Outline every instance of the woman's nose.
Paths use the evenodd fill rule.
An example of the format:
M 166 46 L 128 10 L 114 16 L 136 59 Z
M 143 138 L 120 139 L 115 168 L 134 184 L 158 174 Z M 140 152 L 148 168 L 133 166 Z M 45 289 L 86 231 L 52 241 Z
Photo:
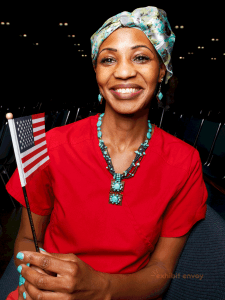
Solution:
M 136 76 L 136 71 L 132 63 L 124 59 L 125 60 L 121 60 L 123 61 L 118 62 L 116 68 L 114 72 L 114 76 L 117 78 L 127 79 L 128 78 Z

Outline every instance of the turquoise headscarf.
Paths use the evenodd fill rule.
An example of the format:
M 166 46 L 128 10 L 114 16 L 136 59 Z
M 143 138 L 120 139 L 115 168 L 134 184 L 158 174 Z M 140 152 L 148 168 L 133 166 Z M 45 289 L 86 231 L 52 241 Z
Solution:
M 167 69 L 167 73 L 165 79 L 165 84 L 167 84 L 169 79 L 173 76 L 172 66 L 171 61 L 171 56 L 175 40 L 175 35 L 172 31 L 171 27 L 167 18 L 167 15 L 165 11 L 156 7 L 148 6 L 149 7 L 135 9 L 132 13 L 125 11 L 114 16 L 108 19 L 91 37 L 91 51 L 92 61 L 93 65 L 95 65 L 99 50 L 100 46 L 105 39 L 113 32 L 117 29 L 121 27 L 133 27 L 143 31 L 154 47 L 160 56 Z

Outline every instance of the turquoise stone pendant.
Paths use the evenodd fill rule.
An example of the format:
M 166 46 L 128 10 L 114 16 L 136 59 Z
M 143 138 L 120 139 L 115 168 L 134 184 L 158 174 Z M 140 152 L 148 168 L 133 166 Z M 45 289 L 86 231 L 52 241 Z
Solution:
M 122 196 L 124 195 L 117 193 L 119 194 L 111 193 L 110 191 L 109 199 L 109 203 L 112 204 L 120 205 L 121 207 L 122 203 Z
M 109 196 L 109 203 L 112 204 L 122 205 L 122 200 L 123 196 L 122 192 L 124 191 L 124 185 L 125 181 L 121 181 L 121 174 L 116 174 L 115 173 L 114 178 L 117 178 L 113 180 L 112 178 L 111 183 L 111 184 Z

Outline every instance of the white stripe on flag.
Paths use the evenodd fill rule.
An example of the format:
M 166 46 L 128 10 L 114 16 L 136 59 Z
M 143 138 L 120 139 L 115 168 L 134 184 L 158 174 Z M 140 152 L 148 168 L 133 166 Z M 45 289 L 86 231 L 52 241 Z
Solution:
M 32 119 L 32 123 L 35 124 L 36 123 L 45 121 L 45 118 L 43 117 L 44 118 Z
M 43 129 L 45 129 L 45 125 L 41 126 L 40 126 L 36 128 L 33 128 L 33 132 L 35 132 L 39 131 Z
M 45 158 L 37 164 L 27 172 L 25 174 L 25 178 L 26 178 L 35 171 L 40 167 L 38 166 L 40 166 L 46 162 L 46 161 L 50 159 L 48 155 L 46 158 Z
M 23 158 L 34 151 L 48 143 L 46 143 L 46 140 L 41 143 L 26 151 L 20 154 L 21 158 Z
M 34 161 L 45 153 L 47 152 L 47 148 L 45 149 L 36 155 L 29 159 L 29 160 L 22 164 L 23 168 L 27 167 L 30 163 L 34 162 Z
M 45 137 L 46 134 L 44 133 L 39 135 L 35 137 L 34 136 L 34 141 L 38 140 L 44 137 Z

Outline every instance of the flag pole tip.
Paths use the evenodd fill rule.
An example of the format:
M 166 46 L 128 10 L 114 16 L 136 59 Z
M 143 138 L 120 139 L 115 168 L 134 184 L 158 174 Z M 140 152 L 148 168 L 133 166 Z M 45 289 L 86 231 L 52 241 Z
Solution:
M 10 120 L 8 119 L 13 119 L 13 114 L 11 113 L 7 113 L 6 116 L 7 119 Z

